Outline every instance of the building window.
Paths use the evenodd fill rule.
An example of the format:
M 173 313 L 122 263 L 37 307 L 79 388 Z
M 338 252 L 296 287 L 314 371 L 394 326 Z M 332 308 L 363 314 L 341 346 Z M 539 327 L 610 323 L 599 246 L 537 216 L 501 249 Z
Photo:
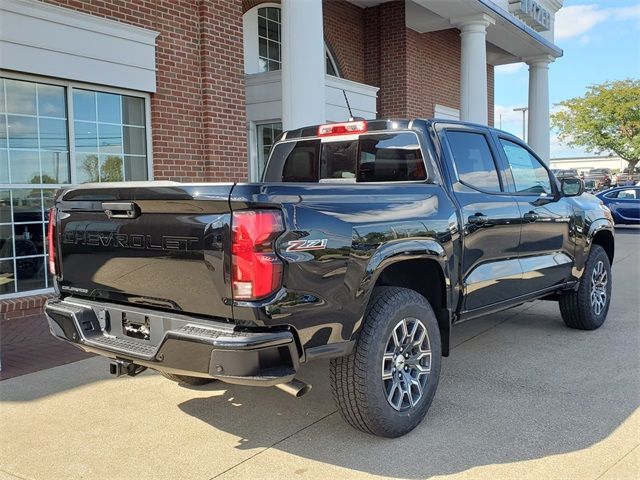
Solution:
M 257 140 L 257 170 L 258 168 L 257 177 L 258 179 L 262 178 L 265 166 L 271 149 L 277 138 L 282 132 L 282 123 L 271 123 L 269 124 L 260 124 L 256 126 Z
M 147 180 L 146 135 L 145 129 L 144 98 L 78 89 L 73 89 L 74 139 L 76 158 L 76 183 Z
M 276 7 L 265 7 L 258 9 L 258 33 L 259 55 L 259 65 L 260 71 L 267 71 L 280 70 L 281 66 L 281 31 L 280 8 Z
M 89 90 L 64 82 L 47 83 L 16 78 L 0 78 L 0 298 L 52 288 L 52 279 L 48 271 L 46 243 L 48 209 L 52 206 L 56 189 L 75 183 L 98 181 L 144 180 L 148 178 L 146 98 Z
M 243 19 L 244 39 L 245 73 L 250 74 L 280 70 L 282 65 L 281 9 L 278 5 L 262 6 L 255 7 L 245 13 Z M 341 77 L 338 65 L 330 51 L 325 45 L 326 74 Z

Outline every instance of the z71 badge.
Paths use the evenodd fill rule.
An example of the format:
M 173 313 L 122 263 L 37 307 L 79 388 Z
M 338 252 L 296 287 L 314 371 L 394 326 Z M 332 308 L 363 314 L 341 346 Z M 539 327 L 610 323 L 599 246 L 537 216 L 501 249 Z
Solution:
M 321 250 L 326 248 L 327 243 L 327 239 L 317 239 L 315 240 L 293 240 L 288 242 L 286 250 L 288 252 L 295 252 L 315 250 Z

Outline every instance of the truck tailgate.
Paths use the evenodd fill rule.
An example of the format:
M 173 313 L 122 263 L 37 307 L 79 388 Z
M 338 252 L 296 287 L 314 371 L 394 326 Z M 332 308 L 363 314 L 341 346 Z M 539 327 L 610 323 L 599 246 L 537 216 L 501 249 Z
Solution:
M 234 184 L 185 185 L 168 182 L 146 182 L 143 186 L 139 184 L 117 184 L 86 186 L 66 191 L 58 199 L 58 266 L 61 276 L 59 286 L 63 293 L 124 302 L 158 308 L 231 319 L 232 315 L 230 303 L 231 291 L 229 278 L 230 266 L 230 217 L 229 196 Z

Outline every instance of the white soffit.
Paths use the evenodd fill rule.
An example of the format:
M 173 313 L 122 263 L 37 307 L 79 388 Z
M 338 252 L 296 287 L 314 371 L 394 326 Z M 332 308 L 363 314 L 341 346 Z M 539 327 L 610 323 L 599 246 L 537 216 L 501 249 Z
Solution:
M 32 0 L 0 0 L 0 69 L 12 70 L 27 73 L 147 92 L 156 92 L 155 42 L 158 33 L 153 31 L 47 4 Z

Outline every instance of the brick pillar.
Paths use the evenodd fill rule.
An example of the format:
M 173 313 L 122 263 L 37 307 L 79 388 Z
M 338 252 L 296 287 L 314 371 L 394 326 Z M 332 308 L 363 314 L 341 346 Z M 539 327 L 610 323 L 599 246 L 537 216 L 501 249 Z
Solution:
M 202 81 L 201 87 L 202 101 L 202 120 L 204 151 L 204 177 L 201 181 L 245 181 L 248 177 L 246 110 L 244 77 L 242 3 L 234 0 L 200 0 L 199 8 L 200 65 Z

